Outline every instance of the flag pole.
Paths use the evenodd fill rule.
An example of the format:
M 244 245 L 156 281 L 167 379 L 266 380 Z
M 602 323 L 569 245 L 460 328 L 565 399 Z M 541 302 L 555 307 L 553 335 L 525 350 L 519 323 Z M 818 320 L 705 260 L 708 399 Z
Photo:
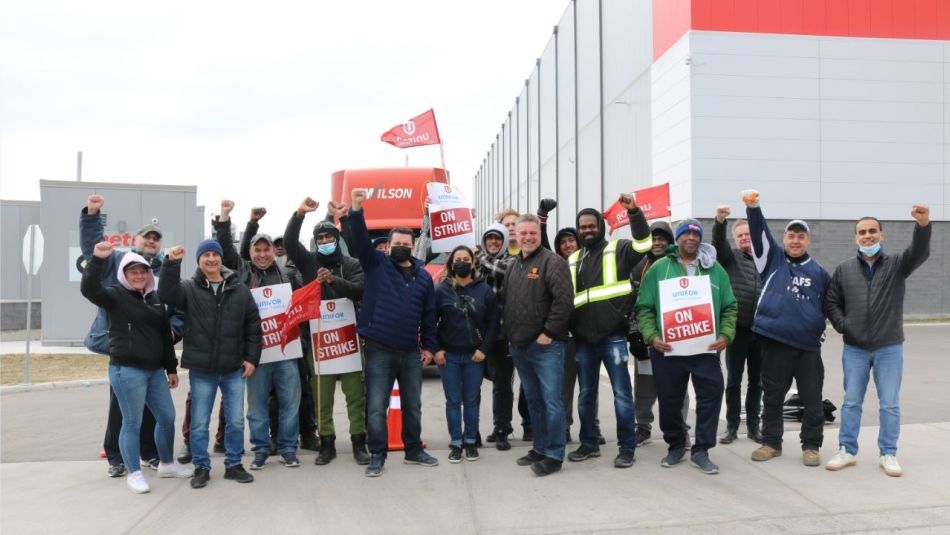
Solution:
M 444 154 L 444 143 L 441 137 L 440 138 L 439 144 L 440 152 L 441 166 L 443 170 L 447 170 L 446 169 Z
M 321 333 L 321 326 L 322 314 L 321 312 L 317 319 L 316 329 L 317 331 L 317 340 L 314 355 L 316 364 L 317 386 L 317 430 L 321 440 L 321 450 L 322 448 L 322 440 L 323 436 L 322 431 L 322 420 L 321 416 L 322 412 L 321 393 L 321 389 L 320 354 L 322 338 Z

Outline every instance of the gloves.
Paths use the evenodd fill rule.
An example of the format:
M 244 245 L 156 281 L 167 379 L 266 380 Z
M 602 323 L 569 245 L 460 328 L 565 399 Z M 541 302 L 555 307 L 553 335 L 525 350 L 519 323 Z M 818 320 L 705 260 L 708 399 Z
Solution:
M 747 207 L 755 208 L 759 206 L 759 192 L 753 189 L 749 189 L 741 191 L 742 200 Z
M 557 200 L 549 198 L 546 198 L 541 200 L 537 211 L 537 215 L 541 217 L 547 217 L 550 211 L 554 210 L 557 206 Z
M 627 337 L 629 345 L 629 352 L 638 360 L 649 360 L 648 346 L 645 344 L 637 323 L 635 319 L 632 319 Z

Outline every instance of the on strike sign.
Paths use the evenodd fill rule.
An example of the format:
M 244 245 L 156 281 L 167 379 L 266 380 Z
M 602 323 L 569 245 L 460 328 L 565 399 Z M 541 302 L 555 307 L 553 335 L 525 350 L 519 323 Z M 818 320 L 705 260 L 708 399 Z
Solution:
M 298 358 L 303 356 L 302 346 L 299 338 L 290 340 L 282 352 L 281 347 L 281 332 L 292 295 L 292 289 L 290 283 L 278 284 L 250 289 L 260 313 L 262 330 L 262 350 L 260 364 Z
M 708 276 L 697 276 L 693 277 L 681 277 L 659 281 L 660 301 L 660 327 L 663 340 L 674 348 L 665 355 L 672 356 L 683 356 L 710 353 L 708 347 L 716 341 L 716 320 L 714 313 L 710 281 Z
M 440 183 L 428 183 L 427 190 L 430 201 L 429 209 L 431 249 L 433 253 L 449 252 L 459 245 L 472 246 L 476 240 L 470 207 L 459 190 L 450 184 Z
M 360 348 L 356 330 L 356 317 L 354 304 L 349 299 L 342 298 L 321 301 L 321 318 L 319 323 L 315 320 L 310 321 L 315 357 L 319 359 L 319 374 L 324 375 L 336 375 L 358 371 L 362 369 Z

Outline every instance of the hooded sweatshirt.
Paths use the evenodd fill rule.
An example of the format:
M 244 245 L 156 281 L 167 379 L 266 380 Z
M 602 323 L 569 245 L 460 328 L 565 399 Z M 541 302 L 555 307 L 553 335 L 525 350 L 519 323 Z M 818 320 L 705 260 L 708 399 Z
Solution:
M 554 241 L 554 250 L 557 254 L 563 258 L 565 257 L 562 251 L 560 241 L 562 237 L 569 236 L 573 237 L 576 242 L 580 245 L 580 241 L 576 229 L 572 227 L 566 227 L 561 229 L 556 233 Z

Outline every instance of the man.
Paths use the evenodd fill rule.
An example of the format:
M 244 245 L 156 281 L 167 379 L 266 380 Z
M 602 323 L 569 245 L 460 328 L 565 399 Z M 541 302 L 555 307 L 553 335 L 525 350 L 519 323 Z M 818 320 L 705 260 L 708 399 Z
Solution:
M 533 424 L 533 447 L 526 455 L 518 459 L 517 464 L 523 466 L 530 465 L 537 476 L 545 476 L 561 469 L 565 450 L 565 418 L 562 400 L 564 345 L 568 333 L 571 308 L 571 296 L 570 273 L 566 262 L 551 251 L 541 247 L 540 222 L 534 214 L 526 214 L 519 217 L 516 227 L 520 251 L 505 273 L 502 295 L 505 301 L 503 308 L 505 334 L 509 341 L 509 350 L 523 386 Z
M 669 452 L 661 462 L 662 467 L 671 467 L 682 461 L 685 455 L 687 439 L 682 413 L 684 397 L 688 383 L 692 381 L 696 394 L 696 424 L 695 441 L 691 449 L 691 464 L 706 474 L 718 474 L 718 466 L 710 460 L 708 450 L 716 446 L 716 435 L 724 388 L 723 378 L 718 355 L 734 337 L 737 306 L 726 272 L 715 260 L 715 250 L 711 245 L 701 243 L 703 230 L 699 222 L 693 219 L 686 219 L 678 225 L 675 234 L 676 246 L 669 248 L 665 257 L 657 261 L 643 277 L 637 302 L 637 320 L 645 343 L 651 347 L 651 363 L 659 402 L 660 424 Z M 670 293 L 661 293 L 660 282 L 668 279 L 681 279 L 677 289 L 701 287 L 708 284 L 711 293 L 712 315 L 715 330 L 708 332 L 717 338 L 704 351 L 697 354 L 668 356 L 664 354 L 674 351 L 673 343 L 667 323 L 669 314 L 664 314 L 664 301 L 672 298 Z
M 633 268 L 651 247 L 650 231 L 643 213 L 630 195 L 621 195 L 618 201 L 627 211 L 633 240 L 622 239 L 607 242 L 605 222 L 599 210 L 591 208 L 582 209 L 577 216 L 577 226 L 582 248 L 569 257 L 574 294 L 571 330 L 576 346 L 576 357 L 580 387 L 578 406 L 581 425 L 579 447 L 567 456 L 570 461 L 576 462 L 601 455 L 594 421 L 601 365 L 606 369 L 614 398 L 619 451 L 614 461 L 616 468 L 627 468 L 633 466 L 636 443 L 636 425 L 634 403 L 628 364 L 627 337 L 634 304 L 629 277 Z
M 318 279 L 321 284 L 322 299 L 348 299 L 353 302 L 354 309 L 358 307 L 364 291 L 364 273 L 358 260 L 343 254 L 340 246 L 341 234 L 334 224 L 327 220 L 319 222 L 313 229 L 313 237 L 318 249 L 312 254 L 299 242 L 300 230 L 306 214 L 316 211 L 319 204 L 308 196 L 303 200 L 295 213 L 291 216 L 284 233 L 287 239 L 287 254 L 301 272 L 305 284 Z M 367 465 L 370 459 L 366 443 L 366 399 L 363 370 L 335 375 L 313 373 L 314 377 L 312 387 L 317 404 L 317 414 L 321 448 L 315 460 L 316 465 L 328 465 L 336 456 L 333 411 L 336 383 L 340 383 L 346 402 L 353 456 L 358 465 Z M 346 214 L 346 206 L 333 203 L 328 210 L 328 219 Z
M 802 446 L 802 459 L 805 466 L 821 465 L 819 451 L 823 441 L 824 412 L 821 395 L 824 373 L 820 352 L 825 326 L 825 317 L 822 307 L 831 276 L 807 253 L 810 242 L 810 228 L 804 220 L 796 219 L 786 224 L 781 246 L 773 238 L 759 204 L 759 193 L 753 189 L 742 192 L 743 201 L 746 205 L 755 264 L 763 285 L 751 329 L 761 337 L 763 400 L 762 429 L 762 446 L 751 453 L 754 461 L 766 461 L 781 455 L 784 428 L 783 407 L 785 397 L 794 378 L 804 410 L 800 436 Z
M 260 470 L 264 468 L 271 451 L 269 396 L 273 388 L 277 398 L 279 421 L 275 438 L 282 465 L 289 467 L 300 467 L 300 462 L 296 455 L 299 430 L 299 407 L 301 399 L 301 390 L 299 366 L 300 357 L 261 363 L 247 380 L 247 416 L 254 459 L 250 466 L 250 470 Z M 222 200 L 220 206 L 220 215 L 214 226 L 217 241 L 222 249 L 224 266 L 237 272 L 237 279 L 249 289 L 273 287 L 289 283 L 291 290 L 301 287 L 299 279 L 275 262 L 276 252 L 273 241 L 268 234 L 258 233 L 249 239 L 251 261 L 242 260 L 234 246 L 231 234 L 230 214 L 234 207 L 234 201 Z M 252 212 L 254 227 L 259 217 L 255 218 L 263 209 L 256 213 Z
M 520 247 L 516 230 L 516 223 L 520 215 L 518 211 L 511 208 L 507 208 L 496 214 L 496 221 L 505 227 L 508 232 L 507 239 L 508 237 L 507 252 L 511 255 L 517 255 Z
M 248 484 L 254 480 L 241 463 L 244 441 L 244 379 L 252 375 L 260 360 L 261 348 L 261 328 L 259 312 L 248 288 L 239 281 L 236 273 L 222 266 L 223 249 L 215 240 L 203 240 L 196 249 L 198 268 L 190 280 L 182 281 L 180 276 L 184 247 L 177 246 L 170 249 L 163 264 L 159 285 L 159 297 L 162 302 L 183 310 L 185 315 L 185 330 L 189 335 L 184 342 L 182 367 L 188 368 L 192 396 L 190 440 L 192 459 L 196 468 L 190 486 L 196 489 L 205 487 L 210 479 L 210 459 L 208 455 L 208 434 L 209 422 L 216 391 L 221 390 L 226 423 L 224 440 L 225 452 L 225 478 Z
M 825 465 L 828 470 L 836 471 L 856 464 L 862 407 L 870 375 L 872 371 L 879 401 L 880 423 L 878 438 L 879 466 L 888 476 L 897 477 L 902 476 L 902 469 L 897 459 L 897 442 L 900 431 L 899 395 L 903 365 L 903 306 L 906 279 L 929 257 L 931 232 L 929 209 L 926 205 L 912 205 L 911 215 L 916 221 L 911 243 L 904 252 L 893 255 L 885 255 L 881 245 L 884 240 L 883 224 L 874 217 L 863 217 L 855 225 L 855 240 L 858 246 L 856 258 L 844 261 L 835 270 L 827 296 L 825 309 L 833 326 L 844 337 L 843 362 L 845 396 L 842 408 L 839 435 L 839 452 Z
M 275 262 L 282 267 L 286 267 L 288 259 L 285 248 L 284 243 L 283 236 L 279 235 L 273 237 L 273 244 L 275 251 Z
M 105 201 L 102 195 L 94 194 L 87 197 L 87 204 L 80 215 L 80 243 L 82 252 L 87 262 L 91 260 L 95 246 L 104 237 L 104 226 L 100 213 Z M 119 448 L 119 435 L 122 423 L 122 414 L 116 397 L 110 385 L 110 402 L 106 429 L 103 446 L 109 466 L 107 474 L 114 478 L 121 477 L 126 471 Z M 156 224 L 146 224 L 136 232 L 132 250 L 150 262 L 151 269 L 156 278 L 160 274 L 163 255 L 161 251 L 162 231 Z M 157 471 L 159 464 L 158 453 L 154 436 L 156 421 L 150 410 L 146 407 L 143 414 L 140 436 L 141 454 L 146 466 Z M 105 309 L 98 309 L 96 317 L 84 340 L 84 345 L 90 350 L 100 354 L 108 354 L 110 341 L 108 329 L 108 318 Z M 102 286 L 118 285 L 117 268 L 126 253 L 114 250 L 108 257 L 103 268 Z M 174 342 L 181 339 L 183 322 L 181 314 L 169 309 Z
M 431 277 L 420 260 L 412 258 L 413 236 L 411 229 L 400 226 L 389 231 L 390 247 L 388 255 L 374 249 L 367 229 L 362 206 L 367 197 L 366 189 L 357 188 L 352 191 L 348 222 L 351 248 L 364 270 L 364 294 L 358 316 L 357 331 L 365 340 L 368 444 L 371 458 L 365 472 L 368 477 L 380 477 L 386 460 L 388 439 L 387 410 L 394 381 L 398 380 L 403 421 L 402 437 L 405 449 L 404 463 L 436 467 L 439 461 L 424 451 L 421 439 L 421 400 L 422 366 L 430 363 L 437 348 L 435 293 Z
M 718 442 L 722 444 L 729 444 L 736 440 L 740 421 L 742 379 L 744 368 L 748 367 L 748 381 L 745 402 L 747 437 L 756 442 L 761 442 L 759 419 L 762 393 L 761 380 L 761 354 L 757 336 L 751 331 L 760 289 L 759 278 L 752 255 L 752 243 L 747 220 L 739 220 L 733 223 L 732 233 L 736 248 L 730 247 L 726 240 L 726 221 L 732 210 L 726 205 L 721 205 L 717 209 L 713 231 L 712 244 L 716 248 L 717 260 L 727 272 L 738 304 L 736 336 L 726 351 L 727 381 L 725 394 L 727 430 Z

